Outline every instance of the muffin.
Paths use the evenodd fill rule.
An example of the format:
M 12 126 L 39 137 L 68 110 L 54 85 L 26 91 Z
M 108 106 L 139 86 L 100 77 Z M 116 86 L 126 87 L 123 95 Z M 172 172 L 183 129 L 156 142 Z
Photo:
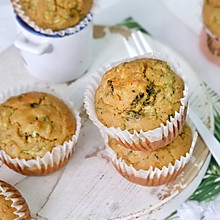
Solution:
M 124 62 L 108 71 L 103 77 L 101 82 L 95 94 L 95 108 L 98 119 L 103 124 L 108 127 L 119 127 L 123 130 L 127 130 L 133 134 L 135 129 L 138 132 L 152 130 L 160 126 L 162 122 L 164 125 L 170 116 L 174 117 L 176 111 L 179 111 L 181 104 L 180 100 L 183 96 L 184 84 L 181 78 L 173 72 L 168 64 L 164 61 L 146 58 L 144 59 L 140 59 L 129 62 Z
M 0 149 L 2 153 L 5 153 L 5 156 L 1 155 L 2 161 L 11 168 L 20 173 L 28 175 L 39 175 L 51 173 L 64 165 L 72 153 L 75 140 L 73 140 L 78 126 L 77 125 L 76 117 L 68 106 L 60 99 L 50 94 L 43 92 L 31 91 L 11 97 L 0 105 Z M 15 165 L 11 162 L 16 159 L 26 161 L 33 161 L 38 162 L 36 165 L 29 167 L 29 165 L 20 167 L 20 163 Z M 47 159 L 50 164 L 46 163 L 46 168 L 43 160 L 41 166 L 39 163 L 39 158 L 43 158 Z M 57 151 L 56 147 L 60 148 L 60 151 L 65 151 L 60 155 L 53 155 L 53 151 Z M 11 160 L 6 160 L 6 154 Z M 62 154 L 66 155 L 62 158 Z M 48 158 L 49 154 L 52 158 Z
M 146 186 L 155 186 L 167 183 L 175 179 L 181 172 L 188 161 L 193 150 L 196 141 L 197 135 L 193 127 L 192 131 L 190 127 L 186 122 L 181 132 L 173 142 L 166 146 L 154 151 L 136 151 L 130 150 L 121 145 L 113 138 L 109 137 L 108 142 L 110 159 L 112 160 L 113 164 L 120 174 L 128 180 L 135 183 Z
M 114 138 L 126 147 L 135 150 L 154 150 L 170 143 L 178 134 L 181 130 L 185 120 L 187 105 L 187 89 L 185 83 L 180 75 L 176 74 L 169 64 L 163 60 L 150 57 L 144 57 L 140 58 L 135 58 L 125 62 L 121 62 L 108 70 L 101 79 L 97 79 L 88 90 L 86 95 L 85 106 L 88 109 L 88 113 L 93 121 L 101 130 Z M 94 94 L 94 105 L 93 100 L 89 100 Z M 91 106 L 92 103 L 95 107 Z
M 19 191 L 9 184 L 1 180 L 0 181 L 0 216 L 2 220 L 30 220 L 31 218 L 30 212 L 27 204 L 25 200 L 22 196 L 19 192 L 17 192 Z
M 220 2 L 217 0 L 204 0 L 203 10 L 202 13 L 203 17 L 204 27 L 201 32 L 200 39 L 200 46 L 202 51 L 207 58 L 214 63 L 218 65 L 220 65 L 220 10 L 219 12 Z
M 38 26 L 44 29 L 50 29 L 56 31 L 62 30 L 77 25 L 80 21 L 84 19 L 91 9 L 93 4 L 93 0 L 56 0 L 58 1 L 53 0 L 49 1 L 41 0 L 11 0 L 13 4 L 19 5 L 20 6 L 19 10 L 23 11 L 24 15 L 29 18 L 29 20 L 34 22 Z M 15 6 L 15 11 L 17 8 Z
M 203 20 L 205 25 L 211 32 L 213 34 L 217 36 L 220 36 L 220 11 L 219 13 L 220 1 L 218 0 L 204 0 L 203 11 Z

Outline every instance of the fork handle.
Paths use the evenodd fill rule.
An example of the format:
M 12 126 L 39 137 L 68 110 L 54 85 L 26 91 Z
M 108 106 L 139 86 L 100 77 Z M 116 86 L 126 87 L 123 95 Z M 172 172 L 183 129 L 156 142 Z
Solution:
M 215 159 L 218 164 L 220 165 L 220 144 L 218 140 L 215 137 L 207 128 L 202 122 L 195 112 L 190 108 L 188 108 L 188 113 L 190 117 L 191 121 L 192 120 L 200 134 L 201 137 L 208 147 L 211 153 Z

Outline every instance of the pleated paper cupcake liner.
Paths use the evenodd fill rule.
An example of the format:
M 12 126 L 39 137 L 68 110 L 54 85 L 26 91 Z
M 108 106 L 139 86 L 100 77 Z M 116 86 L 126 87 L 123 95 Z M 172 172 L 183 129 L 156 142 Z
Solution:
M 187 122 L 190 127 L 192 131 L 193 138 L 189 152 L 184 156 L 180 156 L 182 157 L 180 159 L 175 161 L 174 165 L 173 166 L 170 162 L 168 166 L 163 166 L 162 169 L 155 168 L 154 170 L 152 166 L 147 170 L 139 169 L 141 170 L 137 170 L 131 165 L 127 165 L 123 158 L 117 158 L 117 156 L 116 152 L 111 149 L 108 144 L 108 138 L 109 137 L 105 136 L 105 143 L 108 155 L 112 162 L 114 166 L 121 175 L 128 180 L 134 183 L 139 184 L 145 186 L 156 186 L 168 183 L 175 179 L 182 171 L 187 163 L 188 163 L 191 156 L 193 152 L 197 139 L 198 134 L 197 133 L 194 126 L 191 122 Z
M 1 180 L 0 181 L 0 195 L 4 196 L 5 198 L 5 200 L 10 200 L 12 203 L 11 207 L 17 210 L 13 213 L 18 216 L 15 220 L 31 220 L 31 217 L 29 209 L 27 204 L 25 200 L 17 189 L 14 188 L 14 187 L 7 183 Z
M 25 23 L 36 31 L 43 34 L 51 36 L 58 35 L 62 37 L 63 36 L 76 33 L 83 29 L 90 24 L 93 20 L 94 15 L 97 13 L 99 2 L 98 0 L 94 1 L 92 9 L 90 11 L 85 18 L 78 23 L 78 24 L 73 27 L 70 27 L 63 30 L 58 31 L 54 31 L 51 29 L 44 29 L 35 24 L 35 22 L 31 21 L 28 16 L 26 16 L 19 3 L 19 0 L 13 0 L 12 3 L 14 9 L 16 13 Z
M 220 42 L 220 37 L 217 36 L 210 31 L 209 28 L 204 25 L 204 27 L 203 27 L 206 33 L 207 34 L 213 39 L 219 42 Z
M 151 52 L 153 53 L 148 53 L 142 56 L 138 56 L 133 58 L 125 59 L 120 61 L 101 68 L 96 75 L 93 76 L 87 89 L 86 89 L 84 101 L 86 110 L 89 117 L 93 122 L 99 129 L 101 133 L 106 134 L 117 140 L 121 144 L 130 149 L 135 150 L 155 150 L 170 143 L 180 132 L 184 124 L 187 112 L 188 100 L 188 84 L 186 79 L 179 65 L 172 59 L 166 56 L 155 52 Z M 177 75 L 181 77 L 184 82 L 185 87 L 183 93 L 183 98 L 181 98 L 181 105 L 179 111 L 175 113 L 174 117 L 170 117 L 170 119 L 164 124 L 161 123 L 160 127 L 152 130 L 146 131 L 142 131 L 138 132 L 136 131 L 132 134 L 125 130 L 121 130 L 118 126 L 117 128 L 104 126 L 98 119 L 96 114 L 94 105 L 95 101 L 95 93 L 101 81 L 103 75 L 109 70 L 123 62 L 127 62 L 135 60 L 142 58 L 151 58 L 158 59 L 166 61 L 171 68 Z
M 2 93 L 0 97 L 0 103 L 4 102 L 7 99 L 12 96 L 14 96 L 30 91 L 34 91 L 45 92 L 51 94 L 64 101 L 64 102 L 72 111 L 75 117 L 77 125 L 76 131 L 71 140 L 53 148 L 51 152 L 47 152 L 42 158 L 38 156 L 34 159 L 28 160 L 16 158 L 12 158 L 4 151 L 0 149 L 0 160 L 10 168 L 15 171 L 24 175 L 33 175 L 40 176 L 49 174 L 55 172 L 66 164 L 73 153 L 78 139 L 81 127 L 81 119 L 79 115 L 79 112 L 74 109 L 74 104 L 69 100 L 64 98 L 56 92 L 48 89 L 35 86 L 23 86 L 25 87 L 15 88 Z
M 217 37 L 210 33 L 212 32 L 208 31 L 205 27 L 201 30 L 200 37 L 200 46 L 201 50 L 207 59 L 208 59 L 215 64 L 220 66 L 220 38 Z

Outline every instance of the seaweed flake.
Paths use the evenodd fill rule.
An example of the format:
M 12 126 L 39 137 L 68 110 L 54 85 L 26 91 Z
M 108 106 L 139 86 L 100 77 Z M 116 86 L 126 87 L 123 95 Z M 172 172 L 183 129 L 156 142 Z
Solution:
M 147 87 L 146 91 L 148 94 L 150 96 L 155 93 L 155 88 L 154 90 L 155 85 L 152 81 Z
M 112 80 L 108 80 L 107 82 L 111 89 L 111 93 L 112 95 L 114 91 L 114 87 L 112 83 Z

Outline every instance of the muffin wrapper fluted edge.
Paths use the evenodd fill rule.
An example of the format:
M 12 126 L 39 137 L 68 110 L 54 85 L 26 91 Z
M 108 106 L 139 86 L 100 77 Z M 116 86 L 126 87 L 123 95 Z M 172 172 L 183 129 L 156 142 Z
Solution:
M 205 23 L 203 27 L 206 33 L 207 34 L 213 39 L 220 42 L 220 37 L 217 36 L 210 31 L 208 27 L 205 26 Z
M 19 0 L 13 0 L 12 3 L 14 9 L 16 13 L 25 23 L 36 31 L 46 35 L 50 35 L 51 36 L 55 35 L 64 36 L 67 34 L 74 34 L 78 32 L 90 24 L 93 20 L 93 16 L 97 13 L 99 6 L 99 0 L 94 1 L 93 6 L 91 10 L 84 19 L 79 22 L 78 24 L 73 27 L 70 27 L 63 30 L 58 31 L 54 31 L 51 29 L 44 29 L 35 24 L 35 22 L 31 21 L 28 16 L 26 16 L 19 3 Z
M 217 37 L 212 34 L 207 28 L 203 27 L 200 34 L 200 48 L 203 53 L 211 62 L 215 63 L 215 64 L 220 66 L 220 55 L 219 57 L 220 49 L 220 38 Z
M 175 161 L 174 165 L 173 166 L 170 162 L 167 167 L 163 165 L 162 169 L 155 168 L 154 170 L 152 166 L 151 166 L 149 170 L 144 170 L 142 169 L 138 171 L 131 165 L 127 165 L 123 158 L 117 158 L 117 154 L 109 147 L 108 142 L 108 138 L 109 137 L 105 136 L 105 142 L 106 148 L 108 155 L 112 162 L 114 166 L 121 175 L 128 180 L 134 183 L 139 184 L 145 186 L 156 186 L 168 183 L 175 179 L 182 171 L 189 160 L 192 154 L 197 140 L 198 134 L 195 130 L 195 128 L 193 124 L 189 121 L 188 124 L 190 127 L 192 131 L 193 138 L 189 152 L 184 156 L 180 156 L 182 157 L 180 159 Z
M 7 199 L 5 200 L 10 200 L 12 203 L 11 207 L 15 208 L 17 210 L 13 213 L 17 215 L 19 216 L 14 220 L 24 219 L 28 220 L 32 218 L 31 217 L 29 209 L 27 204 L 25 200 L 22 196 L 19 191 L 9 184 L 1 180 L 0 181 L 0 195 L 2 195 Z
M 1 94 L 0 99 L 0 103 L 4 102 L 9 97 L 18 95 L 22 93 L 30 91 L 34 91 L 45 92 L 53 95 L 64 101 L 64 102 L 72 111 L 75 117 L 77 125 L 76 131 L 71 140 L 53 148 L 51 152 L 47 152 L 42 158 L 38 156 L 34 159 L 28 160 L 16 158 L 12 158 L 2 150 L 0 150 L 0 160 L 10 168 L 19 173 L 26 175 L 33 175 L 40 176 L 49 174 L 54 172 L 64 166 L 67 162 L 73 153 L 78 139 L 81 127 L 81 119 L 78 112 L 73 107 L 73 103 L 67 99 L 63 97 L 55 91 L 37 86 L 26 86 L 18 88 L 14 88 L 14 90 L 9 90 Z
M 93 76 L 89 85 L 85 92 L 85 96 L 84 100 L 86 111 L 90 118 L 93 122 L 99 129 L 101 133 L 109 135 L 117 140 L 121 144 L 130 149 L 135 150 L 155 150 L 172 142 L 182 129 L 184 124 L 187 112 L 188 98 L 188 85 L 184 75 L 179 65 L 175 61 L 168 57 L 159 53 L 153 52 L 151 53 L 147 53 L 144 55 L 126 59 L 120 61 L 107 66 L 100 69 L 97 74 Z M 185 87 L 183 93 L 183 98 L 181 98 L 181 105 L 178 113 L 176 111 L 174 117 L 170 117 L 170 120 L 166 120 L 166 124 L 161 124 L 161 126 L 155 129 L 144 132 L 145 131 L 136 132 L 136 131 L 132 134 L 125 130 L 121 130 L 118 126 L 118 128 L 111 127 L 109 128 L 103 125 L 98 119 L 96 114 L 94 105 L 95 101 L 95 93 L 101 81 L 103 74 L 114 67 L 123 62 L 128 62 L 140 58 L 151 58 L 163 60 L 167 62 L 171 68 L 177 75 L 181 77 L 184 82 Z

